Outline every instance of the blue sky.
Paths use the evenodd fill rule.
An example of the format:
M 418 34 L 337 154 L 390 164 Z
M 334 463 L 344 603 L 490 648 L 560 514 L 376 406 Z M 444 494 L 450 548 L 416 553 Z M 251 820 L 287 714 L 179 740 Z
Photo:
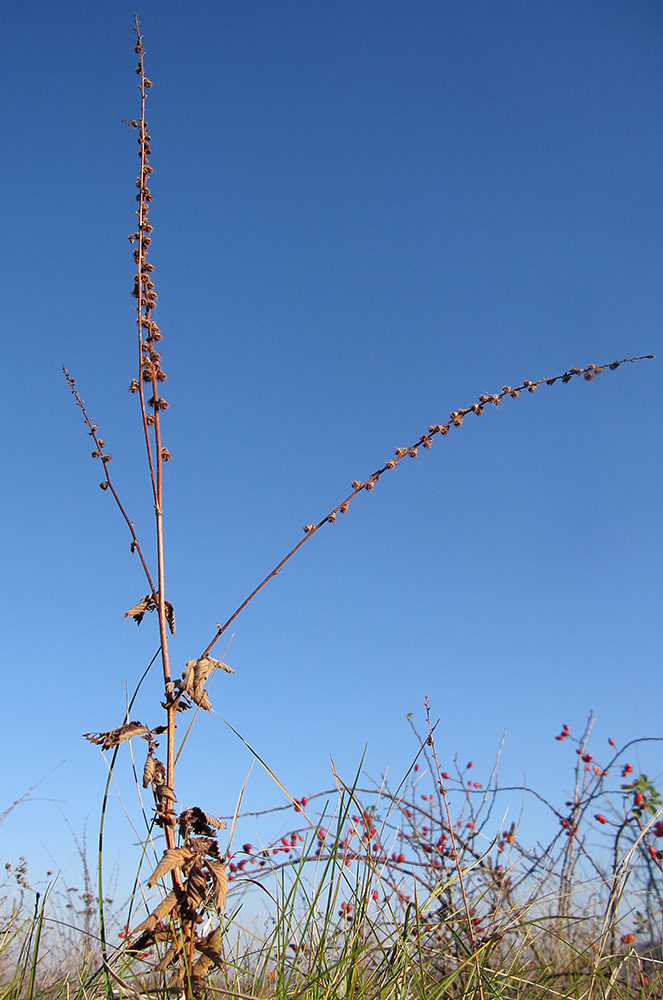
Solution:
M 153 140 L 153 259 L 168 383 L 166 519 L 167 585 L 179 627 L 170 655 L 182 668 L 274 564 L 350 490 L 428 427 L 486 393 L 581 366 L 661 351 L 661 8 L 654 2 L 430 2 L 170 2 L 145 0 L 139 10 L 152 80 L 148 114 Z M 571 753 L 552 738 L 564 721 L 577 733 L 593 709 L 598 743 L 661 735 L 661 362 L 657 359 L 523 395 L 466 424 L 359 496 L 343 519 L 319 532 L 237 620 L 227 659 L 236 675 L 215 679 L 211 701 L 297 796 L 331 786 L 330 755 L 343 775 L 353 774 L 365 749 L 368 773 L 402 775 L 417 750 L 404 715 L 422 719 L 424 695 L 430 695 L 443 763 L 474 758 L 477 778 L 485 780 L 504 729 L 508 732 L 500 773 L 505 784 L 527 781 L 559 802 L 571 783 Z M 80 734 L 121 723 L 126 697 L 158 645 L 155 619 L 137 627 L 122 615 L 146 590 L 125 527 L 99 483 L 88 437 L 59 370 L 67 363 L 113 456 L 113 476 L 149 552 L 151 513 L 136 401 L 125 389 L 135 372 L 131 249 L 126 237 L 134 227 L 135 134 L 120 123 L 139 114 L 131 4 L 26 2 L 2 9 L 3 156 L 0 165 L 4 243 L 0 313 L 4 333 L 3 658 L 9 688 L 3 722 L 0 812 L 58 763 L 65 762 L 0 828 L 1 861 L 28 855 L 34 871 L 75 865 L 69 828 L 95 830 L 106 765 Z M 216 814 L 231 812 L 252 757 L 217 717 L 199 719 L 182 761 L 179 796 Z M 281 803 L 280 790 L 257 767 L 245 795 L 250 809 Z M 116 805 L 109 851 L 120 867 L 132 864 L 126 822 Z M 155 672 L 131 714 L 154 726 L 160 686 Z M 661 753 L 649 749 L 641 766 L 660 777 Z M 126 775 L 118 780 L 129 808 L 135 795 Z

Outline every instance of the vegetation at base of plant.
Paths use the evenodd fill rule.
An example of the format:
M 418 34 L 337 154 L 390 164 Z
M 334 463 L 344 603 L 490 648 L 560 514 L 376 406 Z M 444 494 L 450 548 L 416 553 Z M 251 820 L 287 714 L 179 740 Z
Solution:
M 137 371 L 128 388 L 137 397 L 155 520 L 156 566 L 151 567 L 110 474 L 112 458 L 67 368 L 63 371 L 104 470 L 100 488 L 114 497 L 145 575 L 145 590 L 124 615 L 140 625 L 148 613 L 156 613 L 163 684 L 159 718 L 148 723 L 130 718 L 136 695 L 151 665 L 145 671 L 122 719 L 110 730 L 84 734 L 111 757 L 100 823 L 97 893 L 86 884 L 86 911 L 98 907 L 98 942 L 88 923 L 81 930 L 85 951 L 77 985 L 65 980 L 83 996 L 102 989 L 109 995 L 172 994 L 191 1000 L 216 994 L 322 998 L 527 995 L 529 990 L 588 995 L 620 990 L 635 967 L 616 937 L 629 893 L 646 891 L 653 901 L 642 909 L 644 928 L 660 924 L 660 859 L 646 819 L 660 804 L 656 790 L 643 775 L 620 787 L 621 805 L 607 786 L 619 757 L 600 765 L 586 749 L 591 724 L 578 742 L 573 798 L 556 814 L 560 827 L 547 847 L 521 847 L 515 822 L 502 830 L 496 768 L 484 783 L 466 777 L 474 761 L 453 778 L 439 766 L 430 715 L 414 767 L 396 790 L 382 780 L 373 791 L 336 779 L 335 796 L 316 819 L 310 819 L 312 796 L 289 800 L 306 824 L 256 853 L 248 843 L 239 861 L 230 851 L 240 807 L 233 816 L 227 846 L 219 843 L 227 822 L 198 805 L 181 806 L 176 790 L 176 764 L 198 711 L 213 712 L 208 690 L 215 673 L 233 670 L 209 654 L 231 623 L 286 563 L 324 524 L 333 524 L 361 492 L 372 492 L 382 476 L 463 424 L 465 417 L 537 388 L 582 377 L 588 384 L 604 371 L 654 356 L 646 355 L 578 368 L 485 395 L 434 424 L 363 480 L 352 480 L 351 491 L 320 520 L 303 525 L 304 535 L 179 671 L 172 666 L 169 643 L 175 632 L 175 610 L 167 597 L 164 540 L 164 465 L 173 458 L 164 440 L 162 425 L 170 404 L 163 396 L 162 333 L 155 316 L 157 296 L 149 253 L 153 229 L 150 220 L 151 137 L 146 118 L 146 99 L 153 82 L 146 76 L 144 43 L 137 17 L 135 24 L 141 114 L 124 123 L 138 134 L 137 225 L 129 235 L 135 268 L 132 294 L 136 301 Z M 111 943 L 103 887 L 103 835 L 110 786 L 121 746 L 138 737 L 147 744 L 137 785 L 152 792 L 153 811 L 142 806 L 141 864 L 154 854 L 151 873 L 143 884 L 140 869 L 118 946 Z M 22 972 L 8 995 L 33 998 L 47 918 L 45 894 L 20 930 L 13 915 L 8 922 Z M 272 910 L 264 932 L 243 924 L 244 894 L 250 887 L 263 893 Z M 597 806 L 596 823 L 613 841 L 609 864 L 591 852 L 582 825 Z M 177 720 L 188 710 L 194 718 L 178 743 Z M 139 898 L 147 913 L 136 925 L 133 917 Z M 568 725 L 556 739 L 574 741 Z M 426 764 L 427 792 L 424 787 L 419 761 Z M 98 964 L 88 975 L 92 954 Z
M 216 900 L 205 900 L 201 936 L 216 934 L 202 996 L 315 998 L 462 997 L 662 997 L 663 979 L 660 945 L 663 916 L 663 866 L 657 845 L 663 837 L 663 820 L 633 810 L 633 789 L 619 781 L 627 759 L 652 739 L 637 739 L 604 755 L 591 748 L 592 716 L 578 738 L 566 729 L 573 772 L 573 799 L 553 804 L 529 787 L 501 786 L 498 774 L 500 752 L 489 767 L 477 760 L 442 771 L 435 745 L 436 725 L 419 734 L 410 718 L 418 750 L 403 780 L 394 788 L 384 776 L 372 783 L 361 770 L 349 784 L 334 772 L 334 787 L 296 798 L 260 815 L 263 826 L 281 820 L 282 833 L 265 843 L 244 843 L 228 853 L 229 888 L 226 912 L 219 922 Z M 172 995 L 165 973 L 172 932 L 157 934 L 141 949 L 136 930 L 122 920 L 127 908 L 116 910 L 115 937 L 102 961 L 101 941 L 91 923 L 95 900 L 87 887 L 68 922 L 53 890 L 40 896 L 30 889 L 27 863 L 7 867 L 0 948 L 1 997 L 101 997 L 110 988 L 114 996 Z M 525 845 L 519 829 L 523 822 L 506 819 L 507 799 L 514 795 L 546 807 L 557 828 L 547 842 Z M 53 961 L 53 948 L 59 948 L 66 925 L 68 962 Z M 631 783 L 655 798 L 658 790 L 643 774 Z M 597 801 L 610 820 L 596 823 Z M 240 812 L 231 819 L 236 827 L 248 821 Z M 10 903 L 11 884 L 20 895 Z M 154 901 L 144 900 L 148 911 L 154 912 Z

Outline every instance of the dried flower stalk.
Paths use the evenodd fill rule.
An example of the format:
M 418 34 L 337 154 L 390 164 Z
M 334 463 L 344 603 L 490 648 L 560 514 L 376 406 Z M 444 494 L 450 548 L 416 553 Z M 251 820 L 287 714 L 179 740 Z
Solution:
M 277 575 L 288 560 L 326 523 L 335 523 L 338 513 L 346 513 L 352 500 L 363 490 L 370 492 L 383 474 L 396 468 L 404 457 L 417 458 L 419 446 L 430 449 L 434 435 L 448 436 L 451 426 L 461 427 L 466 414 L 473 413 L 480 416 L 486 404 L 499 405 L 506 396 L 517 398 L 521 391 L 525 389 L 532 393 L 542 384 L 552 385 L 559 380 L 567 384 L 572 378 L 582 376 L 585 381 L 591 381 L 606 369 L 615 370 L 622 364 L 655 358 L 652 353 L 599 366 L 591 364 L 584 368 L 572 368 L 560 375 L 535 381 L 525 380 L 522 385 L 515 388 L 505 385 L 500 393 L 482 394 L 477 402 L 464 409 L 450 412 L 450 420 L 443 424 L 430 425 L 427 432 L 423 433 L 411 447 L 398 447 L 394 449 L 395 458 L 389 460 L 365 481 L 358 480 L 351 482 L 352 492 L 317 524 L 307 524 L 303 526 L 304 536 L 259 584 L 239 606 L 223 625 L 218 625 L 216 633 L 201 655 L 205 658 L 228 627 L 266 584 Z

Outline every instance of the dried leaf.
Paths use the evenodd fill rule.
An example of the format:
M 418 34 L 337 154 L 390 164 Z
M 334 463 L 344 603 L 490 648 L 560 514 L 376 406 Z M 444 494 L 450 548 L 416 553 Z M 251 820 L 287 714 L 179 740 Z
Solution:
M 194 856 L 188 848 L 184 847 L 178 848 L 168 848 L 165 850 L 161 860 L 152 874 L 147 881 L 148 887 L 152 887 L 159 878 L 171 871 L 181 867 Z
M 222 932 L 220 927 L 218 927 L 205 937 L 196 939 L 195 944 L 196 950 L 201 953 L 209 960 L 220 968 L 224 968 L 224 964 L 223 957 L 220 950 L 222 945 Z M 194 969 L 195 973 L 197 965 L 203 961 L 199 958 Z
M 174 637 L 176 633 L 175 624 L 175 618 L 173 605 L 169 602 L 165 600 L 165 609 L 166 619 L 171 633 Z
M 97 733 L 87 733 L 82 735 L 91 742 L 97 745 L 101 745 L 103 750 L 105 750 L 115 747 L 125 740 L 135 736 L 142 735 L 150 732 L 149 728 L 141 723 L 136 721 L 130 721 L 124 725 L 109 731 Z
M 226 829 L 226 822 L 207 813 L 197 806 L 186 808 L 177 819 L 180 825 L 180 835 L 184 840 L 190 831 L 195 834 L 210 837 L 215 837 L 215 829 Z
M 184 689 L 194 702 L 207 711 L 211 711 L 211 705 L 204 689 L 205 682 L 211 673 L 217 669 L 221 669 L 228 673 L 234 672 L 228 665 L 211 657 L 204 657 L 198 660 L 188 660 L 183 675 L 183 683 Z
M 206 859 L 205 864 L 209 871 L 212 877 L 214 885 L 216 904 L 219 910 L 223 909 L 228 890 L 228 877 L 224 862 L 216 860 Z
M 223 830 L 227 828 L 227 824 L 225 820 L 216 817 L 206 812 L 204 814 L 207 823 L 213 828 Z
M 132 617 L 137 624 L 140 624 L 144 616 L 147 611 L 153 611 L 157 608 L 157 604 L 155 600 L 155 595 L 149 594 L 144 597 L 135 605 L 126 612 L 124 617 Z
M 194 837 L 189 839 L 187 845 L 193 854 L 200 856 L 204 855 L 217 846 L 216 841 L 213 837 Z
M 156 967 L 155 971 L 163 972 L 181 956 L 182 950 L 180 943 L 177 941 L 171 945 L 163 958 Z M 173 984 L 180 979 L 183 978 L 184 970 L 180 969 L 175 975 L 172 980 Z
M 134 935 L 140 934 L 146 932 L 151 933 L 159 922 L 159 921 L 172 912 L 178 903 L 180 894 L 173 889 L 158 905 L 145 921 L 134 930 Z
M 158 798 L 167 800 L 173 802 L 177 801 L 177 797 L 175 794 L 173 789 L 169 787 L 166 783 L 156 785 L 155 792 Z
M 143 788 L 148 788 L 152 781 L 156 770 L 156 759 L 150 754 L 148 754 L 144 767 L 142 780 Z
M 191 869 L 185 884 L 186 899 L 187 903 L 193 910 L 197 910 L 205 899 L 207 894 L 207 878 L 200 864 L 196 862 Z

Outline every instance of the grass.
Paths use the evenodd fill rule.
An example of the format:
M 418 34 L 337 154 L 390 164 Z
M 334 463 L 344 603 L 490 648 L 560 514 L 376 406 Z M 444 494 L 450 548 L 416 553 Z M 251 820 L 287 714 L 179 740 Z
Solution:
M 546 998 L 663 997 L 663 966 L 660 948 L 663 899 L 660 840 L 663 835 L 656 789 L 625 760 L 637 741 L 624 750 L 610 747 L 607 759 L 589 750 L 593 719 L 577 739 L 565 727 L 560 734 L 574 765 L 574 799 L 561 808 L 545 803 L 558 827 L 547 844 L 524 845 L 515 823 L 504 824 L 503 796 L 512 791 L 499 785 L 496 765 L 486 784 L 475 781 L 472 767 L 458 768 L 453 776 L 438 770 L 433 725 L 418 739 L 419 750 L 402 782 L 394 789 L 384 780 L 373 788 L 360 770 L 350 784 L 335 775 L 334 787 L 265 813 L 264 825 L 293 818 L 287 832 L 258 847 L 248 843 L 227 852 L 230 889 L 222 918 L 212 896 L 201 904 L 199 938 L 210 942 L 207 951 L 198 952 L 196 976 L 206 975 L 201 995 L 322 1000 L 465 997 Z M 114 925 L 116 945 L 107 944 L 104 968 L 101 936 L 90 915 L 95 912 L 89 893 L 81 894 L 75 920 L 63 919 L 56 892 L 31 893 L 25 864 L 7 875 L 14 884 L 13 903 L 7 882 L 0 939 L 1 998 L 173 995 L 166 970 L 175 927 L 167 927 L 140 953 L 128 929 L 116 932 L 128 909 L 107 912 L 107 927 Z M 164 880 L 158 898 L 170 892 Z

